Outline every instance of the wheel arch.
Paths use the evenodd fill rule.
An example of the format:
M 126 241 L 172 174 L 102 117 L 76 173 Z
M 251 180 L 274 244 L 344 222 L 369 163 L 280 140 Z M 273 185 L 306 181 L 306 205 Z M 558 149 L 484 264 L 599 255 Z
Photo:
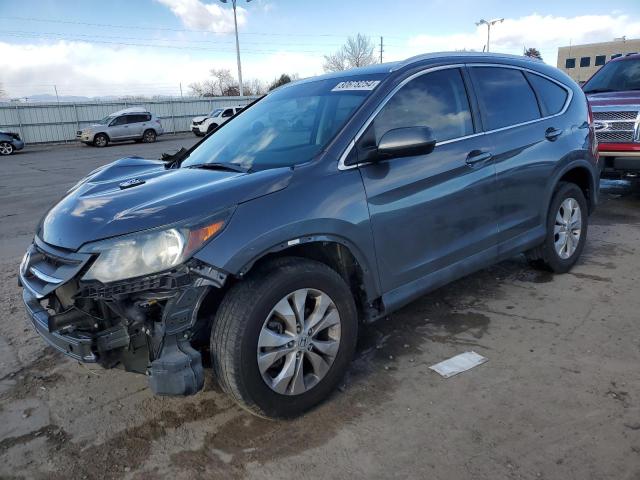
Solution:
M 376 302 L 380 297 L 380 291 L 375 277 L 376 273 L 369 265 L 364 255 L 357 246 L 340 236 L 329 234 L 315 234 L 277 244 L 255 256 L 240 269 L 237 276 L 241 278 L 274 259 L 285 257 L 299 257 L 317 261 L 328 266 L 338 273 L 349 286 L 354 297 L 360 316 L 365 319 L 375 315 L 377 308 Z
M 546 210 L 547 212 L 557 186 L 561 182 L 567 182 L 576 184 L 582 190 L 589 207 L 589 214 L 594 210 L 597 203 L 598 193 L 598 188 L 597 183 L 598 179 L 594 174 L 592 165 L 585 160 L 577 160 L 567 165 L 556 174 L 552 183 L 551 181 L 551 188 L 547 195 Z

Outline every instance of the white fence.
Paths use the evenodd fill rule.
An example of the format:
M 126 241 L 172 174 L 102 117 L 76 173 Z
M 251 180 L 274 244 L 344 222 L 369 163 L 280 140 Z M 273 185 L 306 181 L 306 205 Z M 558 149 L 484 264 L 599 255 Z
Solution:
M 218 107 L 248 104 L 258 97 L 220 97 L 202 98 L 198 97 L 151 101 L 120 101 L 68 103 L 0 103 L 0 130 L 18 132 L 23 140 L 27 143 L 61 142 L 75 140 L 76 131 L 118 110 L 135 106 L 143 107 L 161 119 L 165 133 L 189 131 L 192 117 L 206 114 Z

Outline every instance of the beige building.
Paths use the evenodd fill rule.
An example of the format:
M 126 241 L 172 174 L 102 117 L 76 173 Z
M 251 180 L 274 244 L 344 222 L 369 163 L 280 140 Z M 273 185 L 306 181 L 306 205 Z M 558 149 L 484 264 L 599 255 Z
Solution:
M 603 65 L 608 61 L 619 56 L 631 53 L 640 53 L 640 39 L 627 39 L 623 37 L 610 42 L 597 43 L 559 47 L 558 52 L 557 67 L 562 70 L 570 76 L 577 82 L 583 82 L 587 80 Z

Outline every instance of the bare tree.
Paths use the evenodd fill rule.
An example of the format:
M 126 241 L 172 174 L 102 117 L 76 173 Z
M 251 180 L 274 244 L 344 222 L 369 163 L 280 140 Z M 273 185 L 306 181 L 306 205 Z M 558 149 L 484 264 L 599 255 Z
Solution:
M 324 66 L 325 71 L 338 71 L 370 65 L 376 63 L 376 59 L 374 53 L 375 46 L 371 39 L 359 33 L 354 37 L 349 37 L 344 45 L 336 52 L 324 57 L 325 61 Z
M 267 92 L 267 88 L 264 82 L 256 78 L 255 78 L 247 82 L 243 82 L 243 88 L 245 95 L 256 96 L 262 96 Z
M 532 47 L 525 49 L 524 56 L 525 56 L 542 60 L 541 54 L 540 53 L 538 49 L 533 47 Z
M 216 84 L 211 80 L 206 80 L 202 82 L 195 82 L 188 85 L 191 95 L 196 96 L 204 97 L 208 97 L 219 96 Z
M 344 53 L 341 49 L 334 53 L 324 56 L 324 63 L 323 67 L 325 71 L 330 72 L 342 71 L 348 69 L 348 67 Z
M 219 95 L 226 96 L 237 96 L 239 93 L 239 87 L 237 82 L 236 82 L 229 69 L 212 69 L 210 73 L 214 80 L 217 84 Z

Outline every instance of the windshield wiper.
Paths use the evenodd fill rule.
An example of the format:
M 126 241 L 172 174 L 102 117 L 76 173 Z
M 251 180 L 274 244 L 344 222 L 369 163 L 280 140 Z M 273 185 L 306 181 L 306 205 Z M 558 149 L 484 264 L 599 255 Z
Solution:
M 250 172 L 250 169 L 241 166 L 236 164 L 228 163 L 213 162 L 211 163 L 207 163 L 192 165 L 186 168 L 196 168 L 216 170 L 227 170 L 242 173 L 246 173 Z

